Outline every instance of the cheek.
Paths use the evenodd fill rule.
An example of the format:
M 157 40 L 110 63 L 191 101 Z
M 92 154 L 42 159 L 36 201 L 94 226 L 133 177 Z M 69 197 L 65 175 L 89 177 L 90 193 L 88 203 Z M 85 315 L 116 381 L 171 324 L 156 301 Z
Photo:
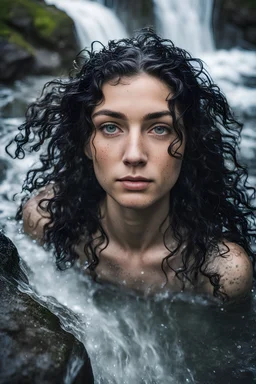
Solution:
M 108 144 L 104 144 L 99 141 L 95 139 L 90 144 L 90 146 L 92 154 L 93 161 L 95 164 L 95 165 L 99 164 L 98 165 L 104 166 L 105 163 L 109 161 L 109 157 L 110 149 Z
M 166 183 L 170 183 L 173 185 L 177 180 L 179 176 L 181 169 L 182 164 L 182 160 L 177 159 L 173 158 L 169 158 L 162 169 L 162 174 L 163 182 Z
M 105 189 L 107 180 L 108 180 L 110 175 L 111 175 L 113 167 L 113 160 L 111 154 L 113 155 L 113 150 L 111 153 L 111 151 L 108 144 L 103 144 L 96 141 L 93 142 L 95 143 L 91 145 L 92 156 L 93 164 L 95 175 L 102 188 Z

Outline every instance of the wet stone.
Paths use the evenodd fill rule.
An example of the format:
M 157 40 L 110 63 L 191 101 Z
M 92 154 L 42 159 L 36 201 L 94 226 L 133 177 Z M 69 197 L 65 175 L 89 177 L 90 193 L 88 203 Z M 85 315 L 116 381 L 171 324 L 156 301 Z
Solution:
M 17 250 L 11 241 L 0 232 L 0 299 L 1 303 L 0 320 L 0 384 L 21 384 L 72 383 L 94 383 L 90 360 L 84 347 L 75 337 L 61 328 L 58 317 L 27 294 L 22 292 L 18 288 L 18 283 L 27 284 L 27 278 L 20 268 Z
M 0 158 L 0 182 L 2 182 L 6 177 L 6 175 L 8 167 L 8 161 L 7 161 L 4 159 Z

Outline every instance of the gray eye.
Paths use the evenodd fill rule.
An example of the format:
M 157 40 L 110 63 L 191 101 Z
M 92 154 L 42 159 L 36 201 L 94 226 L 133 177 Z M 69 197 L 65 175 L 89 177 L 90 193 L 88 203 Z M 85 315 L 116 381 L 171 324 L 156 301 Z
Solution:
M 117 128 L 115 125 L 109 125 L 111 124 L 103 126 L 103 130 L 107 133 L 111 133 L 111 134 L 116 132 Z
M 155 127 L 154 130 L 156 134 L 161 135 L 165 133 L 166 133 L 167 129 L 166 128 L 162 126 L 157 126 L 159 127 Z

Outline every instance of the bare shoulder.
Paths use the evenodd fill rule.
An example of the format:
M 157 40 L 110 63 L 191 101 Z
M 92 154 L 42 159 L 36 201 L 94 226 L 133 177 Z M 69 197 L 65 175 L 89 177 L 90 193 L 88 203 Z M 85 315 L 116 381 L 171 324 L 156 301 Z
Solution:
M 247 296 L 250 292 L 252 288 L 253 278 L 253 269 L 251 261 L 243 248 L 237 244 L 226 241 L 220 245 L 220 252 L 225 255 L 216 257 L 214 261 L 215 267 L 216 272 L 220 274 L 221 277 L 220 282 L 222 291 L 227 294 L 230 300 L 235 300 Z
M 48 186 L 41 190 L 38 194 L 27 201 L 23 208 L 23 222 L 24 232 L 28 234 L 33 238 L 41 242 L 43 238 L 44 225 L 49 222 L 50 216 L 43 208 L 46 207 L 47 203 L 45 200 L 40 207 L 40 202 L 44 199 L 51 199 L 54 195 L 54 191 L 52 186 Z

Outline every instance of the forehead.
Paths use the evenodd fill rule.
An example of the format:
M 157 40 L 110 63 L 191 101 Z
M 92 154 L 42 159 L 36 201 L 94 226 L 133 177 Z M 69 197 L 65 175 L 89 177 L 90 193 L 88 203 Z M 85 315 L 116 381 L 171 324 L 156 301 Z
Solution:
M 168 100 L 173 94 L 173 93 L 167 84 L 157 78 L 147 74 L 143 73 L 138 75 L 130 77 L 121 77 L 119 81 L 115 79 L 105 83 L 102 88 L 103 96 L 102 102 L 95 108 L 94 113 L 102 109 L 102 108 L 107 109 L 122 110 L 129 111 L 137 109 L 139 107 L 147 109 L 147 108 L 157 110 L 165 108 L 168 108 Z

